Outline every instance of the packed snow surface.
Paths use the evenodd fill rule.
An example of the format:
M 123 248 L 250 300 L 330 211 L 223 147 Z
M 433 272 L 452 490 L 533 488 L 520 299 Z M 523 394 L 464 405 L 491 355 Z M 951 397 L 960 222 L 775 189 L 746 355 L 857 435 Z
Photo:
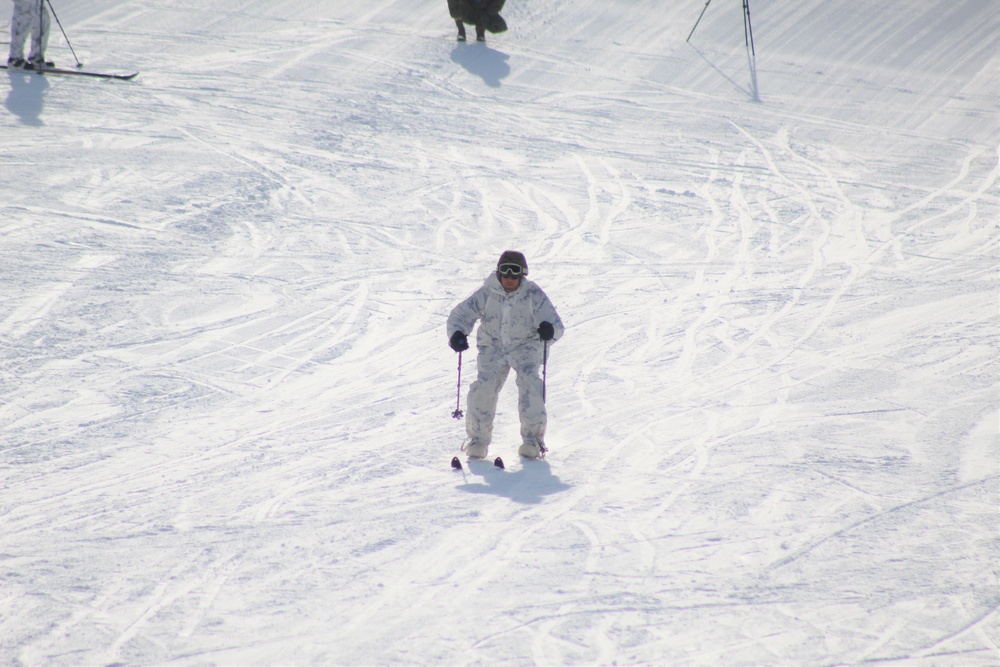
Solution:
M 5 71 L 0 154 L 0 659 L 3 665 L 1000 665 L 1000 378 L 998 374 L 1000 201 L 1000 17 L 995 0 L 751 1 L 752 49 L 742 4 L 734 1 L 508 0 L 509 32 L 459 45 L 444 0 L 90 0 L 53 2 L 68 41 L 55 23 L 48 55 L 62 66 L 141 73 L 131 83 Z M 464 354 L 461 393 L 443 322 L 451 308 L 478 286 L 506 248 L 521 250 L 568 327 L 546 364 L 549 457 L 520 462 L 514 380 L 502 392 L 491 454 L 507 461 L 450 469 L 465 431 L 451 415 L 475 374 L 475 350 Z

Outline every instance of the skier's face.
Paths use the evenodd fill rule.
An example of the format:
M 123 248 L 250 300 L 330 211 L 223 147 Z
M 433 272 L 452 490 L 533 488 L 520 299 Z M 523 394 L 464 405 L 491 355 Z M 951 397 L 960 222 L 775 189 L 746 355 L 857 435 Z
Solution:
M 500 281 L 503 288 L 507 293 L 514 291 L 519 287 L 520 283 L 520 277 L 501 276 Z

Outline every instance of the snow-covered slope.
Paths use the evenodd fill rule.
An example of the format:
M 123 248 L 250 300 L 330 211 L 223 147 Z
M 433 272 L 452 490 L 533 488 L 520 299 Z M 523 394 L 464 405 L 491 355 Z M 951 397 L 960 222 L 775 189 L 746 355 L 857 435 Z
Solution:
M 751 2 L 755 55 L 746 52 L 742 3 L 508 0 L 509 31 L 481 45 L 456 43 L 444 0 L 226 0 L 53 2 L 76 53 L 89 68 L 142 70 L 129 84 L 4 72 L 0 184 L 0 663 L 19 665 L 385 664 L 1000 665 L 998 327 L 1000 216 L 1000 17 L 992 0 Z M 477 286 L 505 248 L 521 249 L 568 326 L 547 367 L 550 457 L 544 462 L 519 463 L 515 388 L 504 389 L 491 454 L 505 456 L 509 469 L 449 470 L 464 430 L 455 419 L 457 360 L 444 340 L 446 313 Z M 61 66 L 75 61 L 57 31 L 48 52 Z M 464 356 L 461 403 L 475 368 Z

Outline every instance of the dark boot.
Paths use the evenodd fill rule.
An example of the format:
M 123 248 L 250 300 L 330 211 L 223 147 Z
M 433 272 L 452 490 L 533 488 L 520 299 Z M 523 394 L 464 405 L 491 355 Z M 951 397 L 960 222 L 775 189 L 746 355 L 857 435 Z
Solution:
M 466 42 L 466 33 L 464 23 L 460 20 L 456 19 L 456 23 L 458 31 L 457 41 L 462 42 Z
M 481 23 L 476 23 L 476 40 L 479 42 L 486 42 L 485 35 L 485 26 Z

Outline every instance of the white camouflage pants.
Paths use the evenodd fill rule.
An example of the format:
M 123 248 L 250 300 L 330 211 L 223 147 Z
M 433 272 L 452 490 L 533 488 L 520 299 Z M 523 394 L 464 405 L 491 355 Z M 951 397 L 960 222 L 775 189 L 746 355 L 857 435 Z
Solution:
M 542 443 L 544 438 L 547 416 L 543 398 L 543 382 L 539 374 L 543 353 L 542 349 L 531 346 L 526 346 L 505 354 L 491 347 L 480 348 L 477 360 L 477 380 L 473 382 L 468 393 L 466 419 L 467 436 L 488 446 L 492 439 L 493 424 L 499 395 L 512 367 L 516 374 L 521 437 L 524 442 Z
M 40 60 L 44 57 L 44 53 L 48 43 L 50 18 L 44 0 L 14 0 L 14 11 L 11 24 L 11 37 L 9 57 L 13 59 L 24 59 L 24 47 L 30 30 L 31 38 L 31 44 L 29 60 Z

